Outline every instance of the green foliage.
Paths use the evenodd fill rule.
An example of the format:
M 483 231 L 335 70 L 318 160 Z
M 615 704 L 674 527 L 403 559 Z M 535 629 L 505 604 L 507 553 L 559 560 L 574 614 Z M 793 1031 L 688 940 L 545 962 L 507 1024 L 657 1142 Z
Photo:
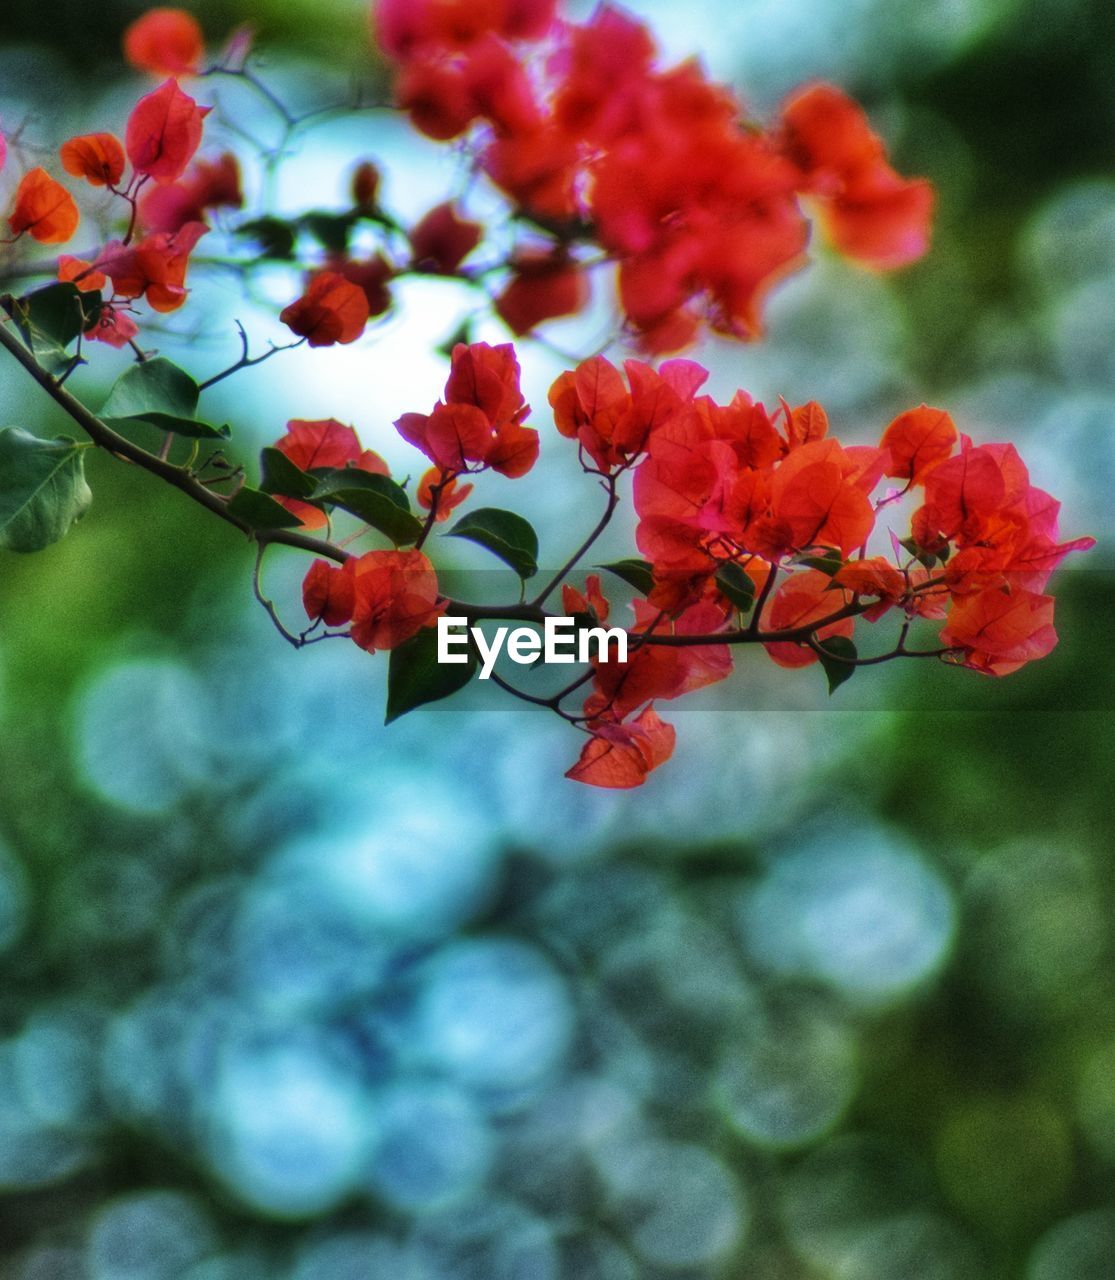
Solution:
M 654 583 L 652 567 L 648 561 L 632 558 L 598 566 L 600 568 L 614 574 L 641 594 L 646 595 L 653 589 Z
M 67 350 L 71 343 L 97 320 L 102 304 L 101 294 L 97 292 L 82 293 L 73 283 L 53 283 L 17 299 L 11 299 L 4 304 L 15 322 L 25 343 L 42 366 L 52 373 L 59 373 L 72 363 L 73 357 Z
M 266 493 L 245 485 L 233 496 L 228 505 L 228 512 L 255 530 L 266 530 L 298 527 L 301 523 L 299 518 Z
M 470 648 L 467 663 L 440 665 L 437 661 L 437 637 L 435 628 L 424 628 L 408 641 L 391 652 L 388 674 L 388 693 L 385 723 L 389 723 L 420 706 L 447 698 L 468 684 L 477 669 L 477 658 Z
M 715 578 L 718 590 L 742 612 L 747 612 L 753 607 L 755 596 L 755 586 L 751 579 L 738 564 L 732 562 L 724 565 L 718 571 Z
M 396 546 L 413 544 L 421 536 L 423 524 L 411 511 L 409 500 L 404 489 L 388 477 L 367 472 L 354 467 L 327 470 L 320 474 L 309 500 L 317 504 L 327 503 L 349 512 L 391 539 Z
M 0 547 L 19 552 L 38 551 L 60 540 L 85 513 L 93 499 L 85 479 L 84 462 L 85 448 L 64 437 L 49 441 L 41 439 L 16 426 L 0 431 Z
M 161 430 L 193 438 L 226 438 L 231 434 L 228 426 L 216 427 L 195 418 L 200 390 L 197 382 L 186 372 L 165 358 L 157 357 L 132 366 L 117 380 L 100 411 L 100 416 L 105 423 L 117 429 L 135 423 L 145 423 Z
M 827 678 L 830 696 L 853 676 L 858 668 L 853 663 L 857 657 L 856 645 L 848 638 L 841 636 L 831 636 L 819 642 L 819 660 Z
M 506 563 L 524 580 L 534 576 L 537 572 L 538 541 L 536 532 L 528 521 L 515 513 L 495 508 L 479 508 L 460 519 L 447 536 L 464 538 L 484 547 Z

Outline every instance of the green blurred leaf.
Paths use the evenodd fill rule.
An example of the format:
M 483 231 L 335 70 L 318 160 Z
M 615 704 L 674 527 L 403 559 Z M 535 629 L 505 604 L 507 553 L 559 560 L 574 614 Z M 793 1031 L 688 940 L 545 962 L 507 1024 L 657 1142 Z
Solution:
M 389 723 L 420 706 L 449 697 L 469 683 L 477 668 L 477 659 L 470 646 L 467 663 L 441 664 L 437 662 L 437 628 L 425 628 L 411 639 L 391 652 L 388 673 L 388 693 L 385 723 Z
M 596 566 L 617 576 L 643 595 L 648 595 L 654 586 L 653 570 L 649 562 L 641 559 L 633 558 Z
M 261 490 L 268 494 L 277 494 L 305 500 L 314 491 L 316 484 L 315 478 L 302 470 L 285 454 L 277 448 L 267 447 L 261 451 Z
M 260 247 L 262 257 L 279 260 L 288 261 L 294 257 L 296 231 L 291 225 L 276 217 L 264 217 L 241 224 L 236 230 L 236 234 L 256 242 Z
M 819 660 L 828 680 L 830 696 L 857 671 L 854 660 L 857 656 L 856 645 L 849 639 L 842 636 L 831 636 L 818 642 L 822 651 L 819 655 Z
M 238 491 L 228 504 L 228 512 L 254 529 L 261 530 L 292 528 L 302 525 L 300 519 L 289 511 L 271 496 L 259 490 L 246 486 Z
M 359 216 L 351 212 L 339 213 L 324 211 L 311 211 L 301 217 L 300 223 L 322 247 L 334 253 L 342 254 L 347 252 L 350 236 L 353 228 Z
M 404 490 L 390 478 L 349 467 L 330 470 L 320 475 L 310 497 L 313 502 L 333 504 L 356 516 L 391 539 L 397 546 L 415 543 L 421 535 L 424 524 L 410 512 L 409 500 Z
M 446 536 L 464 538 L 484 547 L 508 564 L 524 581 L 537 573 L 538 540 L 535 531 L 528 521 L 513 512 L 492 508 L 481 508 L 463 517 Z
M 755 602 L 755 584 L 738 563 L 730 562 L 723 565 L 717 572 L 715 578 L 718 590 L 742 612 L 748 612 Z
M 84 448 L 64 437 L 49 441 L 41 439 L 16 426 L 0 431 L 0 547 L 19 552 L 30 552 L 40 550 L 61 539 L 85 513 L 93 499 L 84 474 Z

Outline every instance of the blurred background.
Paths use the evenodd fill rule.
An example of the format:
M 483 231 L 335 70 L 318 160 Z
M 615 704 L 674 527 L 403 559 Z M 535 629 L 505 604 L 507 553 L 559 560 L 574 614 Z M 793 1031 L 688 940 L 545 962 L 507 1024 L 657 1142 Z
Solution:
M 800 80 L 825 76 L 862 98 L 906 173 L 927 173 L 941 192 L 935 250 L 898 278 L 872 278 L 825 256 L 774 295 L 764 344 L 704 346 L 715 392 L 823 401 L 841 438 L 875 439 L 894 413 L 923 400 L 944 405 L 977 440 L 1011 440 L 1064 507 L 1064 533 L 1097 535 L 1100 547 L 1056 580 L 1060 647 L 1045 661 L 1000 683 L 960 671 L 886 668 L 827 699 L 819 671 L 784 672 L 748 654 L 731 684 L 662 711 L 679 728 L 676 757 L 635 794 L 596 792 L 562 779 L 580 744 L 557 720 L 492 704 L 430 707 L 382 728 L 385 664 L 341 643 L 290 652 L 251 599 L 248 548 L 148 476 L 92 458 L 93 510 L 68 539 L 39 556 L 0 558 L 0 1276 L 8 1280 L 1108 1280 L 1115 1272 L 1115 978 L 1112 847 L 1115 406 L 1115 10 L 1103 0 L 650 0 L 635 4 L 675 58 L 697 51 L 762 115 Z M 416 464 L 389 422 L 434 400 L 447 370 L 435 349 L 472 305 L 443 282 L 401 288 L 395 314 L 358 348 L 294 352 L 220 385 L 210 411 L 235 423 L 242 458 L 279 436 L 288 417 L 340 417 L 403 473 Z M 142 5 L 62 0 L 0 8 L 0 120 L 35 146 L 121 123 L 142 85 L 119 61 L 119 35 Z M 264 75 L 297 110 L 347 103 L 357 80 L 387 85 L 368 50 L 364 6 L 348 0 L 218 0 L 190 5 L 216 43 L 241 20 L 261 28 Z M 295 142 L 273 192 L 279 210 L 344 207 L 351 163 L 363 154 L 383 163 L 385 204 L 407 221 L 443 198 L 461 163 L 380 112 L 334 111 Z M 298 281 L 282 267 L 245 287 L 235 273 L 196 274 L 198 327 L 158 343 L 202 377 L 236 359 L 235 317 L 263 344 Z M 531 512 L 556 563 L 574 523 L 592 524 L 575 461 L 539 410 L 544 465 L 515 489 L 491 476 L 479 497 Z M 235 85 L 203 82 L 197 96 L 219 103 L 210 141 L 237 143 L 228 125 L 274 146 L 276 119 Z M 1 420 L 53 435 L 66 426 L 13 367 L 0 370 Z M 536 406 L 563 363 L 550 348 L 523 343 L 524 386 Z M 268 587 L 294 617 L 303 562 L 277 554 Z M 124 363 L 105 348 L 74 383 L 93 401 Z M 547 331 L 557 347 L 590 346 L 598 317 Z M 440 562 L 479 568 L 457 544 Z M 259 199 L 264 175 L 247 167 L 248 197 Z M 610 549 L 630 554 L 630 523 Z M 507 340 L 491 320 L 477 336 Z

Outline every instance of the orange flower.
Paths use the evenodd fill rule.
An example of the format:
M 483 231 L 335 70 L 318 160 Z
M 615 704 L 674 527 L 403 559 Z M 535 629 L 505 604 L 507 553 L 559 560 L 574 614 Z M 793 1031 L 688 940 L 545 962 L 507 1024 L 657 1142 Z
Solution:
M 326 626 L 337 627 L 350 622 L 356 604 L 353 574 L 320 559 L 314 561 L 303 582 L 303 604 L 308 617 L 313 621 L 322 621 Z
M 39 243 L 62 243 L 70 239 L 76 230 L 80 220 L 80 215 L 72 196 L 39 166 L 24 175 L 17 190 L 14 208 L 8 219 L 11 230 L 17 236 L 26 231 Z
M 125 165 L 124 149 L 118 139 L 111 133 L 101 132 L 73 137 L 60 148 L 60 157 L 64 168 L 72 175 L 84 178 L 95 186 L 116 186 L 122 177 Z
M 676 731 L 672 726 L 662 722 L 652 706 L 648 706 L 636 719 L 628 724 L 605 721 L 593 725 L 593 735 L 583 749 L 577 763 L 564 775 L 572 780 L 609 789 L 627 789 L 642 785 L 649 773 L 670 758 L 675 747 Z
M 336 272 L 322 271 L 313 276 L 304 294 L 281 312 L 280 318 L 295 334 L 306 338 L 311 347 L 351 343 L 363 334 L 369 315 L 368 301 L 363 289 Z
M 433 490 L 436 485 L 441 485 L 437 501 L 436 521 L 440 523 L 446 520 L 454 509 L 466 500 L 475 488 L 471 483 L 459 485 L 456 477 L 452 476 L 444 482 L 444 474 L 439 467 L 431 467 L 422 475 L 416 494 L 416 499 L 419 505 L 429 511 L 433 505 Z
M 103 289 L 108 279 L 102 272 L 93 269 L 90 262 L 71 255 L 64 255 L 59 256 L 58 265 L 58 279 L 62 282 L 73 282 L 80 291 L 95 291 Z
M 195 100 L 180 90 L 174 79 L 168 79 L 156 90 L 140 99 L 130 115 L 125 132 L 125 143 L 128 157 L 137 173 L 153 178 L 160 183 L 172 183 L 181 177 L 200 145 L 204 118 L 212 108 L 199 106 Z
M 882 436 L 881 447 L 891 453 L 886 475 L 907 479 L 914 483 L 920 483 L 927 472 L 950 456 L 958 439 L 956 428 L 948 412 L 923 405 L 896 416 Z
M 371 653 L 378 649 L 392 649 L 408 640 L 424 627 L 433 624 L 441 612 L 437 579 L 433 566 L 422 552 L 415 550 L 401 551 L 373 551 L 345 563 L 344 571 L 352 575 L 355 595 L 351 632 L 354 642 Z
M 1053 624 L 1054 601 L 1052 597 L 1004 586 L 997 586 L 956 599 L 940 636 L 943 644 L 960 648 L 964 652 L 964 665 L 988 674 L 1000 676 L 1012 673 L 1029 661 L 1046 656 L 1056 646 L 1057 636 Z
M 187 12 L 174 8 L 156 8 L 147 12 L 129 26 L 124 35 L 124 55 L 130 65 L 158 76 L 176 76 L 196 74 L 200 69 L 204 54 L 204 37 L 196 20 Z
M 813 624 L 835 613 L 849 603 L 850 597 L 844 589 L 831 589 L 831 579 L 821 571 L 812 569 L 791 574 L 775 592 L 767 608 L 763 621 L 765 630 L 789 630 Z M 804 644 L 794 641 L 780 641 L 764 645 L 768 654 L 777 665 L 788 668 L 810 666 L 818 660 L 817 655 Z M 819 641 L 833 636 L 852 637 L 855 620 L 850 617 L 815 631 L 815 636 Z

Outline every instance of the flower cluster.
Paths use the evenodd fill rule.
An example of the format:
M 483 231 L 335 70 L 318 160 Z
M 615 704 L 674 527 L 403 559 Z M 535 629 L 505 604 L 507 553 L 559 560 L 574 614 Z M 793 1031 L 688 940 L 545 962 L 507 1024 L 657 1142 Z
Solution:
M 557 436 L 575 444 L 583 472 L 606 498 L 596 525 L 530 595 L 540 565 L 538 533 L 519 512 L 470 504 L 476 486 L 518 479 L 535 467 L 540 452 L 514 346 L 471 341 L 471 321 L 454 337 L 443 395 L 426 411 L 403 413 L 393 426 L 423 462 L 398 478 L 352 427 L 329 417 L 297 418 L 262 456 L 258 488 L 222 446 L 230 430 L 197 417 L 199 396 L 216 382 L 291 347 L 355 343 L 391 306 L 396 281 L 407 274 L 447 277 L 479 291 L 514 334 L 585 307 L 592 269 L 613 265 L 624 330 L 644 355 L 684 349 L 704 324 L 740 340 L 759 335 L 766 292 L 804 260 L 813 215 L 837 251 L 874 270 L 900 268 L 926 252 L 935 198 L 929 182 L 899 175 L 861 108 L 833 86 L 810 85 L 791 95 L 769 126 L 747 118 L 737 98 L 691 62 L 662 68 L 647 28 L 606 2 L 582 24 L 562 20 L 554 0 L 377 0 L 373 16 L 378 47 L 395 63 L 397 102 L 424 134 L 459 144 L 510 205 L 509 244 L 485 266 L 500 238 L 448 197 L 407 226 L 380 205 L 380 168 L 364 158 L 350 171 L 348 208 L 243 218 L 230 227 L 220 262 L 245 274 L 279 263 L 304 283 L 279 317 L 299 340 L 253 356 L 243 327 L 241 358 L 204 382 L 135 343 L 139 303 L 166 314 L 184 305 L 189 262 L 215 211 L 244 205 L 236 156 L 198 157 L 208 112 L 178 82 L 196 75 L 234 77 L 278 116 L 277 165 L 304 123 L 249 68 L 251 36 L 240 31 L 209 66 L 199 24 L 181 9 L 152 9 L 126 31 L 125 55 L 133 67 L 162 80 L 134 105 L 122 134 L 84 132 L 59 148 L 63 172 L 110 196 L 120 233 L 84 257 L 66 253 L 37 265 L 52 283 L 6 302 L 0 341 L 98 446 L 161 477 L 257 542 L 256 596 L 296 646 L 343 634 L 368 651 L 389 650 L 388 718 L 455 693 L 473 678 L 488 623 L 516 622 L 548 632 L 557 622 L 549 602 L 557 594 L 585 640 L 620 613 L 596 574 L 571 581 L 629 493 L 639 555 L 604 567 L 635 590 L 623 649 L 598 652 L 564 689 L 524 688 L 486 664 L 479 669 L 511 694 L 556 712 L 586 738 L 568 777 L 602 787 L 636 787 L 674 751 L 675 733 L 657 707 L 729 677 L 736 646 L 753 645 L 784 669 L 820 665 L 833 690 L 861 666 L 902 658 L 934 658 L 999 677 L 1049 653 L 1057 641 L 1047 580 L 1068 553 L 1089 548 L 1093 539 L 1059 540 L 1057 501 L 1034 485 L 1013 445 L 973 443 L 943 410 L 922 405 L 897 416 L 873 445 L 839 443 L 820 404 L 763 406 L 742 390 L 724 404 L 701 392 L 709 373 L 696 361 L 588 358 L 553 381 L 548 397 Z M 0 545 L 35 551 L 64 534 L 88 506 L 80 445 L 6 433 L 6 448 L 32 456 L 11 471 L 19 519 Z M 450 598 L 431 557 L 442 523 L 463 507 L 446 536 L 467 539 L 499 558 L 520 580 L 512 603 L 480 605 Z M 82 216 L 68 187 L 38 165 L 22 172 L 7 219 L 13 240 L 64 246 Z M 309 625 L 295 636 L 260 587 L 263 553 L 275 542 L 315 554 L 301 593 Z M 97 414 L 77 401 L 83 334 L 136 354 Z M 433 638 L 438 625 L 458 627 L 459 661 L 441 664 Z M 151 452 L 129 433 L 164 431 L 162 448 Z M 45 451 L 58 492 L 37 482 Z
M 790 98 L 773 129 L 748 120 L 732 92 L 710 82 L 695 61 L 665 70 L 657 65 L 653 39 L 644 26 L 618 9 L 605 4 L 582 26 L 558 21 L 553 1 L 479 4 L 466 0 L 379 0 L 374 26 L 382 51 L 399 65 L 396 96 L 418 129 L 438 140 L 469 136 L 480 167 L 533 226 L 537 242 L 515 255 L 497 309 L 514 331 L 523 334 L 545 318 L 577 312 L 588 294 L 583 269 L 570 249 L 577 240 L 593 244 L 618 266 L 619 297 L 626 320 L 646 351 L 679 350 L 693 339 L 702 315 L 715 331 L 746 339 L 760 333 L 762 301 L 773 284 L 802 264 L 810 230 L 800 199 L 813 203 L 839 252 L 880 270 L 905 265 L 926 252 L 934 193 L 926 180 L 904 180 L 892 168 L 860 108 L 832 86 L 811 86 Z
M 601 529 L 614 509 L 620 477 L 630 474 L 642 561 L 626 561 L 628 581 L 639 582 L 626 661 L 595 659 L 581 715 L 561 713 L 589 735 L 570 778 L 605 787 L 636 786 L 673 752 L 674 730 L 660 719 L 655 706 L 725 679 L 733 670 L 732 645 L 756 643 L 781 667 L 846 666 L 907 656 L 938 657 L 991 675 L 1005 675 L 1048 653 L 1056 642 L 1047 578 L 1068 553 L 1093 546 L 1093 539 L 1058 540 L 1058 502 L 1033 485 L 1016 450 L 1007 444 L 974 445 L 942 410 L 922 405 L 896 417 L 875 446 L 843 445 L 829 435 L 827 415 L 817 403 L 768 410 L 741 391 L 726 405 L 698 393 L 708 372 L 692 360 L 667 361 L 657 370 L 639 360 L 627 360 L 623 373 L 601 356 L 558 376 L 549 394 L 558 433 L 577 442 L 584 471 L 598 477 L 612 496 Z M 404 414 L 396 428 L 436 465 L 423 478 L 421 500 L 430 517 L 412 536 L 416 549 L 376 550 L 334 566 L 316 560 L 305 581 L 304 602 L 312 626 L 343 627 L 365 649 L 397 649 L 446 612 L 468 610 L 440 594 L 434 568 L 420 549 L 436 520 L 467 499 L 469 486 L 454 492 L 458 476 L 490 469 L 521 476 L 537 454 L 537 436 L 520 425 L 526 414 L 512 348 L 459 344 L 443 399 L 430 415 Z M 292 423 L 277 447 L 304 472 L 338 466 L 387 474 L 381 458 L 363 450 L 352 428 L 330 423 Z M 559 577 L 566 614 L 605 624 L 613 612 L 597 575 L 589 575 L 584 592 L 567 581 L 571 565 Z M 857 628 L 889 616 L 899 617 L 902 635 L 894 649 L 861 660 L 854 642 Z M 910 650 L 906 637 L 913 625 L 941 624 L 937 648 Z M 905 531 L 881 527 L 915 491 L 922 495 Z M 322 508 L 281 499 L 310 528 L 325 522 Z M 542 596 L 528 619 L 543 624 Z M 890 555 L 871 548 L 882 535 Z

